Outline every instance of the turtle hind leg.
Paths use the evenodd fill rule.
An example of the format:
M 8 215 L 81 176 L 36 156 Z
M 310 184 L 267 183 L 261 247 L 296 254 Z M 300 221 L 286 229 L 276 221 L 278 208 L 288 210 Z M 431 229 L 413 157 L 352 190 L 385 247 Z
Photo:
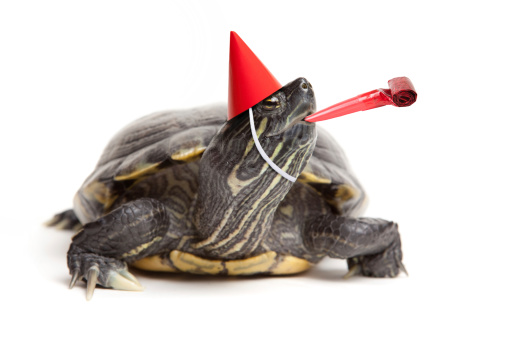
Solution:
M 401 242 L 397 224 L 383 219 L 363 218 L 351 218 L 332 215 L 324 215 L 306 224 L 304 230 L 304 244 L 310 251 L 321 254 L 325 254 L 332 258 L 338 258 L 347 259 L 349 271 L 345 278 L 358 274 L 373 277 L 395 277 L 402 271 L 406 273 L 402 260 Z
M 44 223 L 50 227 L 54 227 L 58 229 L 71 230 L 77 231 L 82 229 L 83 226 L 78 219 L 72 208 L 68 210 L 64 211 L 53 216 L 53 218 Z

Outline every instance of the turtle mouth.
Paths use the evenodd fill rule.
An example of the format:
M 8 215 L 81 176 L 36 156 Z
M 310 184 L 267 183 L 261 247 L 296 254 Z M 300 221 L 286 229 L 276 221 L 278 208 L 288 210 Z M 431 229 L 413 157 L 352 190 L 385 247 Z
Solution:
M 313 124 L 304 120 L 306 117 L 314 113 L 313 109 L 312 109 L 300 114 L 293 118 L 291 120 L 285 127 L 275 133 L 271 133 L 265 136 L 270 137 L 280 135 L 293 127 L 299 124 L 309 126 Z

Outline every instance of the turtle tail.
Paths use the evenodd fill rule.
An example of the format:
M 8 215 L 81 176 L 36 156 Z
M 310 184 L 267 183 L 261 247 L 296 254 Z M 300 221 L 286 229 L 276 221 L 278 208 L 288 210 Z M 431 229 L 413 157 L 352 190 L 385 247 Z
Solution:
M 45 225 L 49 227 L 54 227 L 58 229 L 70 230 L 77 231 L 82 230 L 83 226 L 78 219 L 73 209 L 68 210 L 64 211 L 53 216 L 53 218 L 46 222 L 45 221 Z

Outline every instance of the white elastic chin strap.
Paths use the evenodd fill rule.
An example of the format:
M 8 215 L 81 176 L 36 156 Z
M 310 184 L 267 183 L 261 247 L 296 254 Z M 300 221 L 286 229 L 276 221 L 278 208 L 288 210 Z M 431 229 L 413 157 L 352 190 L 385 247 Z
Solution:
M 296 182 L 296 178 L 288 174 L 276 165 L 267 155 L 264 151 L 259 142 L 256 131 L 254 123 L 252 108 L 249 108 L 249 113 L 251 129 L 253 139 L 257 149 L 261 155 L 264 160 L 269 164 L 271 168 L 288 180 L 292 182 Z

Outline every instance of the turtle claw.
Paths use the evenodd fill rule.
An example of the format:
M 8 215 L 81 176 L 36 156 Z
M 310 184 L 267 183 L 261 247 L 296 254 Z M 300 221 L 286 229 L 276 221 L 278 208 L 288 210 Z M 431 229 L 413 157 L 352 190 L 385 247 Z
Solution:
M 355 265 L 351 267 L 347 273 L 343 278 L 344 279 L 348 279 L 353 276 L 361 274 L 361 269 L 359 265 Z
M 99 266 L 95 264 L 89 268 L 86 277 L 87 284 L 86 291 L 86 298 L 88 301 L 92 299 L 96 285 L 98 284 L 108 288 L 112 288 L 117 290 L 134 291 L 142 291 L 145 289 L 134 276 L 125 269 L 116 271 L 111 270 L 104 273 L 100 271 Z M 73 273 L 69 288 L 71 289 L 74 287 L 77 281 L 83 278 L 77 270 Z
M 123 270 L 118 272 L 112 272 L 109 277 L 107 282 L 108 286 L 118 290 L 135 291 L 141 291 L 145 288 L 139 283 L 135 277 L 126 270 Z
M 89 269 L 87 279 L 87 286 L 86 297 L 87 301 L 91 300 L 98 280 L 99 271 L 98 266 L 94 265 Z
M 72 289 L 75 285 L 77 281 L 82 279 L 83 278 L 79 276 L 79 271 L 74 271 L 71 281 L 69 285 L 69 289 Z
M 126 269 L 124 270 L 120 270 L 119 272 L 122 276 L 131 281 L 137 285 L 141 285 L 138 281 L 136 277 L 127 270 Z
M 398 262 L 398 264 L 400 271 L 402 271 L 408 278 L 409 274 L 402 262 L 400 262 L 402 261 Z
M 145 290 L 138 281 L 127 269 L 127 264 L 120 260 L 113 258 L 101 256 L 93 253 L 82 252 L 78 249 L 71 247 L 68 256 L 68 264 L 72 277 L 68 288 L 73 288 L 76 282 L 84 278 L 87 284 L 86 299 L 90 300 L 92 297 L 97 284 L 107 288 L 111 288 L 119 290 L 136 291 Z

